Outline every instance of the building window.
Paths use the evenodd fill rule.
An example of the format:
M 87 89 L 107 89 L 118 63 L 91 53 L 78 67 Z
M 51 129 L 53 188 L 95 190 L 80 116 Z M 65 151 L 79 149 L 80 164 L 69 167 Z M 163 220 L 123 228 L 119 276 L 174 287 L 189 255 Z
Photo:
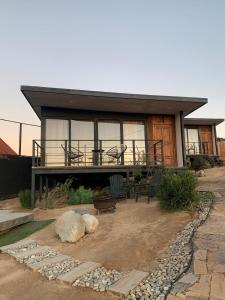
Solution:
M 145 134 L 145 129 L 144 122 L 142 121 L 124 121 L 123 124 L 123 143 L 127 146 L 127 150 L 124 155 L 124 162 L 126 165 L 139 164 L 145 164 L 146 162 L 146 155 Z
M 199 134 L 198 129 L 192 128 L 185 128 L 185 139 L 186 153 L 187 155 L 191 155 L 200 154 L 200 147 Z
M 58 165 L 56 166 L 65 165 L 65 153 L 63 149 L 64 146 L 65 148 L 65 140 L 69 140 L 69 121 L 67 120 L 51 119 L 46 119 L 46 132 L 45 153 L 45 162 L 47 166 L 51 166 Z
M 80 154 L 82 158 L 77 163 L 77 165 L 89 165 L 93 164 L 92 157 L 93 159 L 93 154 L 92 150 L 94 149 L 94 122 L 90 121 L 71 120 L 71 151 L 74 151 Z

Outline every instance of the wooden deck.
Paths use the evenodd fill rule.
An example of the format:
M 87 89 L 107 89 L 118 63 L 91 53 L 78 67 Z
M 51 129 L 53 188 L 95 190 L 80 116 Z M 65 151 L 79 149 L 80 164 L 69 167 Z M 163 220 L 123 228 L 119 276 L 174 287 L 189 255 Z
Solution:
M 60 166 L 36 167 L 32 167 L 32 174 L 36 175 L 65 174 L 78 174 L 103 173 L 113 173 L 117 172 L 124 173 L 128 173 L 132 171 L 134 167 L 133 165 L 116 165 L 112 166 Z M 141 165 L 142 171 L 146 171 L 148 167 L 144 164 L 142 167 Z

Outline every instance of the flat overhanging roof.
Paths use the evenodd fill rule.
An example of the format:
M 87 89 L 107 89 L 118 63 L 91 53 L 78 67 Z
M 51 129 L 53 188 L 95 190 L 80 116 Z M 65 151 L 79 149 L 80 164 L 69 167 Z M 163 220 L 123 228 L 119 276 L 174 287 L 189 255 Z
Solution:
M 223 122 L 224 122 L 224 119 L 214 118 L 185 118 L 184 121 L 184 125 L 218 125 Z
M 133 113 L 138 114 L 174 114 L 183 110 L 185 116 L 207 103 L 207 98 L 180 97 L 174 96 L 145 95 L 141 94 L 131 94 L 107 92 L 77 90 L 54 88 L 31 86 L 21 86 L 21 90 L 28 101 L 39 118 L 41 117 L 41 108 L 43 107 L 72 109 L 111 112 Z

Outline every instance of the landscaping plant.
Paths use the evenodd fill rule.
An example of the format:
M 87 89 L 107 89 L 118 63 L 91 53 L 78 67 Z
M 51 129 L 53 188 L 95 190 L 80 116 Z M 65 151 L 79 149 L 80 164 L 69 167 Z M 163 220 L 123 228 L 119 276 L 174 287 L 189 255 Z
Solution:
M 87 190 L 84 186 L 80 186 L 70 197 L 68 201 L 69 206 L 70 205 L 81 204 L 89 204 L 93 203 L 93 197 L 97 195 L 99 193 L 89 188 Z
M 186 209 L 190 208 L 193 204 L 198 201 L 198 195 L 196 191 L 197 183 L 197 179 L 188 171 L 184 171 L 177 173 L 173 172 L 175 171 L 168 170 L 162 177 L 159 185 L 157 189 L 157 198 L 159 199 L 160 207 L 163 209 L 170 211 Z
M 18 195 L 21 205 L 24 208 L 30 208 L 31 206 L 31 191 L 27 189 L 27 190 L 20 191 Z
M 203 157 L 199 155 L 194 157 L 193 157 L 191 161 L 191 168 L 196 171 L 195 172 L 206 169 L 206 168 L 210 168 L 211 167 L 208 161 Z

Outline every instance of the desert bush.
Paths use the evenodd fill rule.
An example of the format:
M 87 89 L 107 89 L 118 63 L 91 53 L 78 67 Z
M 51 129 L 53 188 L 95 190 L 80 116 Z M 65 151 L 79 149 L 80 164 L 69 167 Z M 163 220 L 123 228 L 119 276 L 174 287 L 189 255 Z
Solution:
M 20 191 L 18 195 L 20 202 L 21 206 L 24 208 L 30 208 L 31 206 L 31 191 L 27 189 L 27 190 Z
M 90 189 L 86 189 L 84 186 L 80 186 L 77 190 L 73 192 L 73 193 L 70 197 L 68 201 L 68 204 L 72 205 L 79 204 L 88 204 L 93 203 L 93 197 L 97 195 L 97 192 L 96 192 L 89 188 Z
M 177 173 L 173 171 L 167 171 L 162 177 L 159 185 L 157 189 L 157 197 L 159 200 L 160 206 L 161 208 L 169 211 L 186 209 L 190 207 L 193 203 L 198 201 L 198 195 L 195 190 L 197 185 L 197 179 L 188 171 L 184 171 Z
M 62 207 L 66 206 L 68 203 L 68 199 L 74 190 L 71 187 L 74 178 L 68 177 L 64 183 L 58 182 L 55 187 L 50 190 L 49 190 L 44 186 L 43 188 L 44 192 L 42 195 L 42 201 L 36 204 L 37 207 L 39 207 L 47 209 Z
M 196 171 L 205 170 L 203 169 L 209 168 L 211 167 L 208 161 L 203 157 L 199 155 L 200 156 L 194 156 L 191 161 L 191 168 Z

